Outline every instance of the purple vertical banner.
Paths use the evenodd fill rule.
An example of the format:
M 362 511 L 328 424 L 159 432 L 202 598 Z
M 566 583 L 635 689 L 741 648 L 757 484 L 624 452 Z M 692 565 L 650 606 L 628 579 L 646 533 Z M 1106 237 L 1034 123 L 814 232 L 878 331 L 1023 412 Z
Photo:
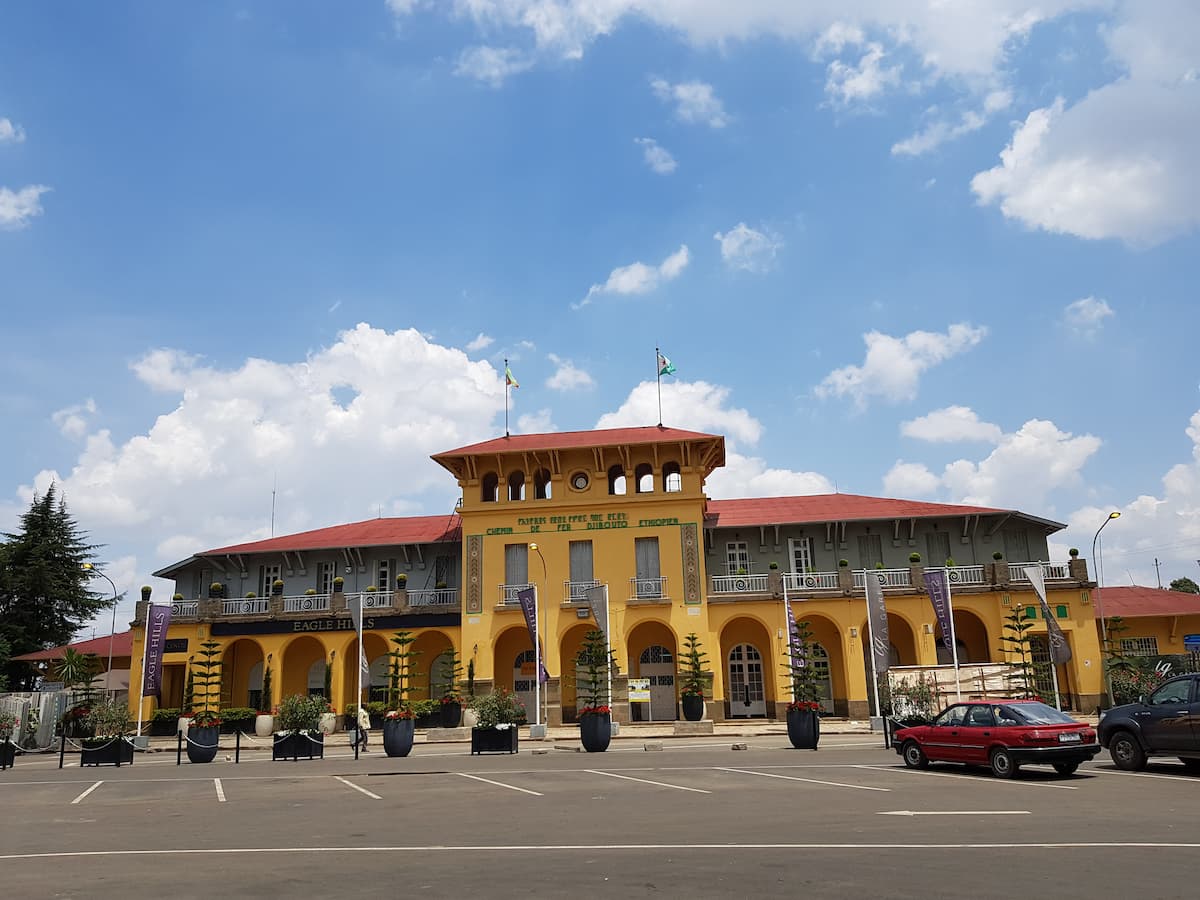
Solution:
M 950 604 L 949 584 L 945 570 L 925 570 L 924 579 L 932 606 L 942 634 L 943 645 L 949 650 L 953 649 L 952 641 L 953 627 L 951 619 L 952 614 Z
M 516 593 L 521 606 L 531 638 L 531 644 L 538 649 L 538 657 L 541 664 L 538 676 L 540 684 L 545 684 L 549 679 L 548 672 L 544 664 L 545 655 L 542 651 L 539 637 L 537 633 L 536 598 L 535 588 L 524 588 Z
M 803 645 L 797 634 L 797 626 L 790 600 L 785 602 L 787 615 L 789 650 L 790 661 L 793 668 L 803 668 L 807 661 L 805 657 Z
M 145 648 L 142 696 L 161 697 L 162 669 L 162 662 L 167 632 L 170 624 L 172 608 L 168 605 L 152 605 L 147 606 L 147 624 L 145 634 L 146 644 Z

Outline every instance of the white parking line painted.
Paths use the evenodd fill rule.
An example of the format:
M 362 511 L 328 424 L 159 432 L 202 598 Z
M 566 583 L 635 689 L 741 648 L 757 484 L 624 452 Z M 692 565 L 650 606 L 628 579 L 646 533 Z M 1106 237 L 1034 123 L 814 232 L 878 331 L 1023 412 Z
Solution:
M 880 792 L 890 792 L 892 789 L 871 786 L 848 784 L 779 774 L 732 768 L 716 767 L 719 771 L 723 771 L 786 780 L 853 789 Z
M 378 800 L 382 799 L 380 796 L 352 782 L 341 776 L 334 776 L 335 780 L 336 780 L 373 799 Z
M 544 795 L 538 792 L 492 780 L 475 775 L 460 772 L 459 775 L 466 778 L 482 782 L 539 797 Z
M 1200 784 L 1200 777 L 1183 775 L 1180 776 L 1154 773 L 1140 772 L 1111 771 L 1103 769 L 1092 768 L 1087 771 L 1092 774 L 1098 774 L 1122 777 L 1132 777 L 1162 779 L 1189 782 L 1195 784 Z
M 94 783 L 74 799 L 71 802 L 72 806 L 78 804 L 104 783 L 102 780 Z
M 219 802 L 226 802 L 225 794 L 221 782 L 221 778 L 214 778 L 213 780 L 216 793 Z
M 946 772 L 937 772 L 889 766 L 856 765 L 856 768 L 942 778 L 965 779 L 979 784 L 1025 786 L 1050 789 L 1079 790 L 1074 786 L 1051 784 L 1041 780 L 1035 781 L 1024 781 L 1016 779 L 1001 779 Z
M 864 842 L 816 843 L 735 843 L 621 844 L 540 845 L 526 844 L 509 845 L 341 846 L 215 848 L 183 848 L 37 852 L 0 855 L 0 861 L 98 857 L 206 856 L 264 854 L 364 853 L 397 852 L 452 852 L 541 853 L 555 851 L 599 853 L 604 851 L 628 853 L 696 852 L 770 850 L 843 850 L 852 852 L 894 850 L 920 851 L 937 850 L 1088 850 L 1103 849 L 1144 851 L 1150 849 L 1200 849 L 1200 842 L 1109 842 L 881 843 Z
M 639 778 L 598 770 L 587 769 L 583 771 L 593 774 L 603 775 L 614 778 L 636 782 L 667 788 L 690 792 L 705 794 L 711 794 L 711 791 L 655 781 Z
M 877 815 L 910 817 L 919 816 L 987 816 L 1010 815 L 1030 815 L 1030 811 L 1015 810 L 971 811 L 925 811 L 898 810 L 894 811 L 878 812 Z

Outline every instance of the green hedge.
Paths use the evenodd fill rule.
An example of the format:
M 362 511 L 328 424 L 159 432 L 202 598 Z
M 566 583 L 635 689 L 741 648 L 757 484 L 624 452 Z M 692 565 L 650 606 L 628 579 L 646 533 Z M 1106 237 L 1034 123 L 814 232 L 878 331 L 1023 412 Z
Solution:
M 154 711 L 151 720 L 153 722 L 175 722 L 180 718 L 181 710 L 178 708 L 161 708 Z
M 229 707 L 220 710 L 219 714 L 222 720 L 231 722 L 242 721 L 251 721 L 255 719 L 258 714 L 256 709 L 244 707 Z

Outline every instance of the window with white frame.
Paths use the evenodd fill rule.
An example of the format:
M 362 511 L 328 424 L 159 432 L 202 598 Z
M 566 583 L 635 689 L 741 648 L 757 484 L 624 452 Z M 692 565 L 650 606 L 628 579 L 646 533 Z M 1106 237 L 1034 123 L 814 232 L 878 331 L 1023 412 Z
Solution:
M 391 578 L 391 569 L 390 560 L 385 559 L 378 562 L 377 567 L 377 579 L 375 583 L 379 590 L 385 591 L 391 589 L 390 576 Z
M 1121 653 L 1126 656 L 1141 657 L 1158 656 L 1159 652 L 1156 637 L 1137 637 L 1133 638 L 1121 638 Z
M 259 593 L 259 597 L 267 597 L 271 596 L 274 582 L 280 578 L 281 574 L 281 567 L 277 565 L 270 566 L 264 565 L 260 566 Z
M 813 555 L 811 538 L 789 539 L 789 558 L 791 565 L 790 571 L 797 573 L 803 573 L 813 570 Z
M 747 542 L 727 542 L 726 546 L 727 566 L 727 573 L 731 575 L 743 572 L 750 573 L 750 557 Z
M 512 544 L 505 546 L 505 585 L 523 585 L 528 583 L 528 544 Z
M 332 594 L 333 590 L 333 580 L 335 576 L 335 563 L 330 561 L 318 563 L 317 572 L 317 589 L 319 594 Z

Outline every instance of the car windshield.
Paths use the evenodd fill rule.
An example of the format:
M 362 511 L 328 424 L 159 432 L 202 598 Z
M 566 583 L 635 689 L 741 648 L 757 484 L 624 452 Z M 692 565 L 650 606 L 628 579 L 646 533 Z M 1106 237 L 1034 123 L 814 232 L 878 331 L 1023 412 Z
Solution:
M 1078 724 L 1076 720 L 1061 711 L 1040 702 L 1007 705 L 1000 708 L 1005 712 L 1003 718 L 1015 719 L 1019 724 L 1035 725 Z

